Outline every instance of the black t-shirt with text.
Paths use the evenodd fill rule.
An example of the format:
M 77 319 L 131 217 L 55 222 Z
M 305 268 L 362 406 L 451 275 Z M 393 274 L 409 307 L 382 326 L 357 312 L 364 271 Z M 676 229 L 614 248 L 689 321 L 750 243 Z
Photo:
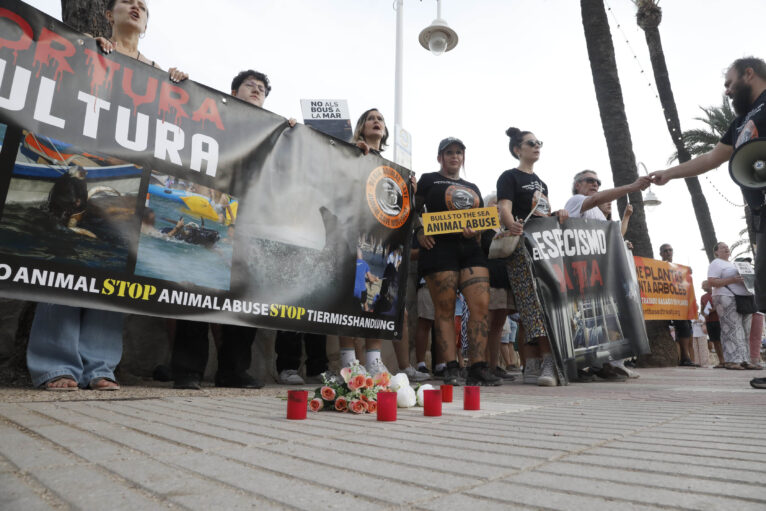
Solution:
M 758 138 L 761 132 L 766 138 L 766 90 L 754 102 L 747 114 L 738 117 L 734 120 L 720 140 L 721 143 L 731 146 L 735 149 L 754 138 Z M 764 200 L 764 195 L 763 191 L 742 188 L 743 193 L 752 210 L 756 211 L 762 208 Z
M 515 218 L 523 220 L 530 213 L 532 205 L 532 201 L 535 191 L 540 191 L 542 195 L 539 201 L 534 216 L 548 216 L 551 212 L 550 204 L 547 197 L 548 191 L 547 185 L 535 173 L 527 173 L 515 168 L 503 172 L 498 179 L 497 184 L 497 200 L 510 200 L 512 203 L 512 213 Z
M 456 179 L 451 179 L 437 172 L 423 174 L 418 182 L 416 200 L 418 207 L 423 204 L 427 213 L 483 207 L 483 201 L 479 188 L 474 184 L 460 178 Z M 440 234 L 438 239 L 465 239 L 461 233 Z

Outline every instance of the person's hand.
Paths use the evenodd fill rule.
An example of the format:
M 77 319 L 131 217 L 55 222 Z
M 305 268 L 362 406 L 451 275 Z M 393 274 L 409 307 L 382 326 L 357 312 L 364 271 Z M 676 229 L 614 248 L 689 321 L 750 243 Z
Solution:
M 364 155 L 368 154 L 370 149 L 369 145 L 365 142 L 361 140 L 356 143 L 357 147 L 361 149 Z
M 523 223 L 517 221 L 513 221 L 510 225 L 506 226 L 508 230 L 503 232 L 507 232 L 511 236 L 518 236 L 523 234 Z
M 628 218 L 632 215 L 633 211 L 633 207 L 631 204 L 627 204 L 626 208 L 624 212 L 623 218 Z
M 419 243 L 422 248 L 429 250 L 435 246 L 435 241 L 434 237 L 426 235 L 422 229 L 418 231 L 417 238 Z
M 650 176 L 645 175 L 638 178 L 632 185 L 633 191 L 643 191 L 651 185 L 652 181 Z
M 630 250 L 632 251 L 633 250 L 633 246 L 631 242 L 629 240 L 625 240 L 626 247 Z
M 410 175 L 410 183 L 412 184 L 413 190 L 413 195 L 416 195 L 417 189 L 417 180 L 416 180 L 414 172 L 413 171 Z
M 462 235 L 466 238 L 472 238 L 476 237 L 477 232 L 472 229 L 468 226 L 466 225 L 463 229 Z
M 183 227 L 184 223 L 184 221 L 183 217 L 181 217 L 176 224 L 175 228 L 179 228 Z
M 560 224 L 563 224 L 565 220 L 569 219 L 569 214 L 567 210 L 566 209 L 562 209 L 556 212 L 556 217 L 557 215 Z
M 105 54 L 109 54 L 113 52 L 115 48 L 113 43 L 109 40 L 103 37 L 96 37 L 95 40 Z
M 735 284 L 743 284 L 744 282 L 744 280 L 742 276 L 740 275 L 736 275 L 738 276 L 732 277 L 732 283 Z
M 297 123 L 296 119 L 292 118 L 289 118 L 288 121 L 289 126 L 292 128 L 294 127 Z
M 671 179 L 667 174 L 667 170 L 664 171 L 656 171 L 649 175 L 651 179 L 653 184 L 660 186 L 664 185 Z
M 189 75 L 186 73 L 174 67 L 169 69 L 169 76 L 171 81 L 178 83 L 184 80 L 188 79 Z

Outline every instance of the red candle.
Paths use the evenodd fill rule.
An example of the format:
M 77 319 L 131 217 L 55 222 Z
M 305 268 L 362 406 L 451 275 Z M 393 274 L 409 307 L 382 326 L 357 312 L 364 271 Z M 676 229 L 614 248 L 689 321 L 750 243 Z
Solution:
M 397 394 L 394 392 L 377 392 L 377 421 L 396 421 L 397 415 Z
M 480 388 L 477 386 L 464 386 L 464 410 L 480 410 Z
M 302 390 L 288 390 L 287 409 L 287 419 L 294 420 L 302 420 L 306 419 L 307 413 L 307 401 L 308 391 Z
M 424 416 L 428 416 L 437 417 L 442 415 L 442 403 L 441 390 L 435 389 L 425 390 L 423 399 L 424 407 Z
M 446 403 L 451 403 L 453 400 L 453 385 L 442 385 L 440 386 L 442 401 Z

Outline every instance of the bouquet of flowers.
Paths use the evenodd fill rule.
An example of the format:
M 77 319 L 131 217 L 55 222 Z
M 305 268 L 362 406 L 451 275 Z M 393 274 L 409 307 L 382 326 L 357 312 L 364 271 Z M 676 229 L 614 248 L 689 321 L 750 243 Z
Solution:
M 324 385 L 316 389 L 314 397 L 309 403 L 309 410 L 316 412 L 323 410 L 335 410 L 341 412 L 350 411 L 357 414 L 368 413 L 375 413 L 377 409 L 377 392 L 390 392 L 391 375 L 386 372 L 371 377 L 364 368 L 356 359 L 351 366 L 342 369 L 339 376 L 326 373 L 322 374 Z

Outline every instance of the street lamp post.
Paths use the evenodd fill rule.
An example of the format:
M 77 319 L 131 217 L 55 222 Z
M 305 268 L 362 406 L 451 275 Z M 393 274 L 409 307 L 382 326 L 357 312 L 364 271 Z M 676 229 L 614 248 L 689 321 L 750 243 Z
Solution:
M 403 44 L 403 6 L 404 0 L 394 0 L 394 8 L 397 14 L 396 19 L 395 91 L 394 128 L 394 161 L 401 164 L 399 150 L 399 140 L 401 136 L 403 117 L 402 112 L 403 66 L 402 62 Z M 420 44 L 434 55 L 438 56 L 453 49 L 457 45 L 458 37 L 456 33 L 441 17 L 441 0 L 437 0 L 437 16 L 430 26 L 423 29 L 419 35 Z

